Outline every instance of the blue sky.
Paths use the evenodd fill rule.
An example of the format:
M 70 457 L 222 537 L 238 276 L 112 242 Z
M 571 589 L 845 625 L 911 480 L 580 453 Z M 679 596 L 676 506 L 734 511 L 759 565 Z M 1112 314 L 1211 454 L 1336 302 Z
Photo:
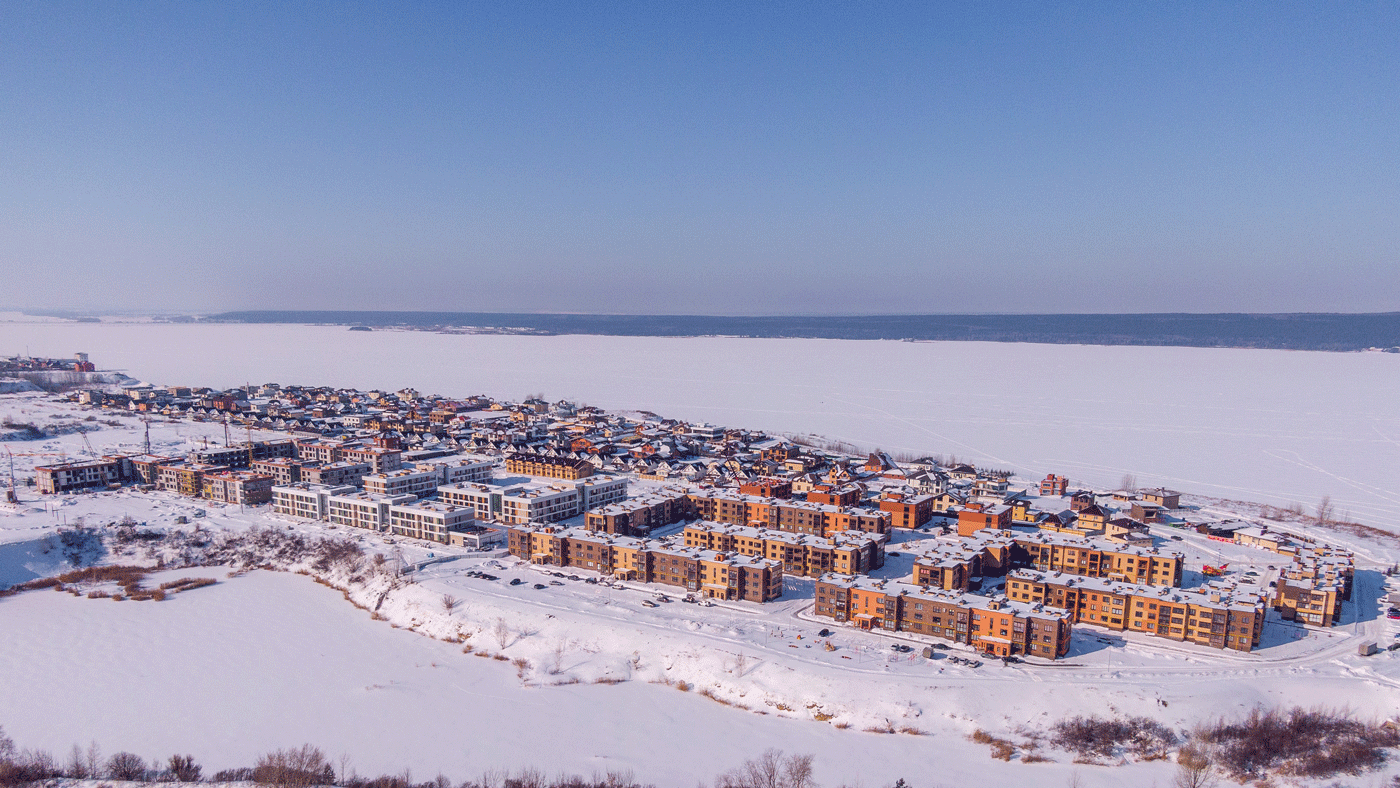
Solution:
M 300 308 L 747 314 L 939 312 L 1394 311 L 1400 306 L 1400 6 L 1393 3 L 971 3 L 963 4 L 671 3 L 0 3 L 0 255 L 6 280 L 23 282 L 0 305 L 84 309 L 207 311 L 248 308 Z

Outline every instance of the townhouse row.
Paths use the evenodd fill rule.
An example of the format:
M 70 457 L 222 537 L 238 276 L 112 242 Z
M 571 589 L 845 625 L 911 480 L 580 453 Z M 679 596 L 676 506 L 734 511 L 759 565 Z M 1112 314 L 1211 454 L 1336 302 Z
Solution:
M 477 522 L 473 510 L 434 500 L 420 500 L 410 493 L 387 495 L 363 492 L 351 486 L 332 487 L 305 483 L 272 487 L 272 508 L 274 513 L 302 519 L 326 521 L 339 526 L 361 528 L 402 537 L 420 539 L 458 546 L 481 548 L 504 541 L 504 534 Z
M 1192 590 L 1118 582 L 1105 579 L 1026 570 L 1015 570 L 1007 575 L 1006 594 L 1012 600 L 1046 606 L 1066 611 L 1073 623 L 1085 623 L 1113 630 L 1142 632 L 1170 639 L 1214 647 L 1248 652 L 1258 645 L 1265 618 L 1266 602 L 1264 595 L 1224 584 L 1203 586 Z
M 891 528 L 891 514 L 887 512 L 824 504 L 751 496 L 723 490 L 709 490 L 688 495 L 691 510 L 689 518 L 825 537 L 837 531 L 860 531 L 887 536 Z
M 507 528 L 507 544 L 511 555 L 539 564 L 593 571 L 625 580 L 670 585 L 711 598 L 765 602 L 781 598 L 783 591 L 783 563 L 775 559 L 693 547 L 675 546 L 659 541 L 591 532 L 586 529 L 539 525 L 513 525 Z
M 908 632 L 970 645 L 979 652 L 999 657 L 1034 656 L 1052 660 L 1067 655 L 1070 643 L 1072 623 L 1067 612 L 998 597 L 926 588 L 903 582 L 830 574 L 817 579 L 815 590 L 814 614 L 840 622 L 850 622 L 862 629 Z

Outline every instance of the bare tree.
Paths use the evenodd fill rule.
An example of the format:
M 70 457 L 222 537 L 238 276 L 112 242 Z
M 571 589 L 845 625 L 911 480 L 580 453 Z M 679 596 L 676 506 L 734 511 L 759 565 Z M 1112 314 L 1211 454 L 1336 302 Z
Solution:
M 109 758 L 105 769 L 108 779 L 126 781 L 140 781 L 145 777 L 147 769 L 145 761 L 138 755 L 127 752 L 119 752 Z
M 747 659 L 744 653 L 741 652 L 737 654 L 735 661 L 735 673 L 738 677 L 742 677 L 744 675 L 747 665 Z
M 278 750 L 259 757 L 253 771 L 253 781 L 261 784 L 278 786 L 282 788 L 305 788 L 332 783 L 335 777 L 334 769 L 321 750 L 308 743 L 297 749 Z
M 1334 507 L 1329 495 L 1324 495 L 1316 506 L 1315 515 L 1316 524 L 1321 525 L 1325 525 L 1333 521 L 1334 517 Z
M 1218 779 L 1213 760 L 1208 750 L 1193 744 L 1188 744 L 1179 751 L 1177 757 L 1178 770 L 1172 781 L 1173 788 L 1212 788 L 1217 785 Z
M 551 653 L 551 658 L 550 671 L 551 675 L 556 675 L 562 672 L 562 667 L 564 659 L 567 653 L 567 642 L 565 638 L 561 637 L 555 643 Z
M 82 748 L 74 743 L 67 763 L 64 769 L 64 774 L 67 778 L 80 780 L 98 777 L 96 773 L 88 772 L 86 759 Z
M 1137 488 L 1137 481 L 1135 475 L 1128 473 L 1122 477 L 1120 484 L 1120 489 L 1126 491 L 1135 491 Z
M 492 632 L 500 648 L 505 648 L 508 644 L 511 632 L 509 627 L 503 618 L 498 617 L 495 622 Z
M 781 750 L 771 748 L 736 769 L 721 775 L 716 779 L 716 788 L 816 788 L 813 776 L 813 755 L 792 755 L 784 758 Z
M 170 756 L 168 763 L 168 770 L 177 782 L 199 782 L 202 775 L 202 767 L 196 763 L 191 755 L 177 755 Z
M 443 594 L 441 598 L 441 604 L 443 609 L 447 614 L 451 615 L 458 606 L 460 601 L 455 596 L 448 594 Z

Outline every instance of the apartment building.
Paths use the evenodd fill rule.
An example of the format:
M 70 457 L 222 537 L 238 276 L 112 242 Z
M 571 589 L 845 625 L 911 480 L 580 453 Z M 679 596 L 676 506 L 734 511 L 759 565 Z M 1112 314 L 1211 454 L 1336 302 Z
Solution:
M 639 496 L 590 510 L 585 514 L 585 527 L 591 531 L 646 538 L 654 529 L 678 522 L 686 518 L 689 508 L 689 502 L 684 491 L 655 493 Z
M 792 496 L 792 484 L 790 480 L 765 477 L 751 481 L 742 483 L 738 489 L 741 494 L 765 497 L 786 499 Z
M 385 531 L 390 527 L 391 519 L 389 507 L 414 502 L 415 497 L 409 494 L 390 496 L 378 495 L 362 492 L 328 496 L 327 504 L 327 519 L 333 524 L 351 527 L 357 527 L 375 531 Z
M 271 502 L 273 482 L 272 476 L 246 471 L 227 471 L 203 474 L 201 480 L 201 494 L 204 498 L 238 505 L 257 505 Z
M 1105 540 L 1070 536 L 1041 531 L 1033 534 L 1017 534 L 1014 538 L 1016 545 L 1025 551 L 1024 561 L 1027 566 L 1043 571 L 1110 579 L 1130 583 L 1176 587 L 1181 586 L 1184 557 L 1182 553 L 1154 548 L 1115 544 Z
M 806 500 L 810 503 L 824 504 L 834 506 L 853 506 L 859 504 L 865 492 L 860 486 L 852 484 L 846 485 L 818 484 L 806 492 Z
M 522 452 L 506 456 L 506 467 L 508 472 L 566 480 L 578 480 L 593 474 L 594 468 L 588 461 L 556 457 L 533 453 Z
M 555 522 L 575 516 L 589 508 L 606 506 L 625 499 L 627 483 L 625 479 L 608 476 L 597 476 L 574 481 L 532 482 L 508 485 L 473 483 L 446 485 L 437 488 L 439 499 L 445 503 L 472 508 L 477 519 L 512 524 Z
M 1007 599 L 952 591 L 927 589 L 895 581 L 830 574 L 819 578 L 816 584 L 814 613 L 841 622 L 852 622 L 861 629 L 911 632 L 966 644 L 983 653 L 999 657 L 1018 655 L 1055 659 L 1068 654 L 1072 626 L 1069 615 L 1063 611 Z
M 440 473 L 435 467 L 427 470 L 402 469 L 385 473 L 374 473 L 363 476 L 362 483 L 365 492 L 376 495 L 393 496 L 408 494 L 417 497 L 431 497 L 440 485 Z
M 916 528 L 925 524 L 931 519 L 934 513 L 934 495 L 905 495 L 898 493 L 889 493 L 882 497 L 879 503 L 880 510 L 891 515 L 891 526 L 909 529 Z
M 329 515 L 329 500 L 331 496 L 355 494 L 356 488 L 350 485 L 332 486 L 302 482 L 289 485 L 277 485 L 272 488 L 272 511 L 277 514 L 309 520 L 326 520 Z
M 426 540 L 447 544 L 451 531 L 462 530 L 475 524 L 473 510 L 433 501 L 416 501 L 408 503 L 393 504 L 388 507 L 390 532 L 397 536 Z
M 1248 652 L 1258 645 L 1265 617 L 1265 599 L 1261 594 L 1223 584 L 1188 590 L 1177 588 L 1126 583 L 1105 579 L 1029 570 L 1016 570 L 1007 575 L 1007 595 L 1014 600 L 1045 605 L 1067 611 L 1075 623 L 1084 623 L 1119 631 L 1133 631 L 1214 647 Z
M 394 472 L 402 469 L 402 455 L 401 450 L 379 446 L 348 445 L 341 448 L 339 457 L 334 460 L 360 464 L 368 464 L 374 474 L 385 474 Z
M 1012 507 L 1001 504 L 966 502 L 958 512 L 958 533 L 962 536 L 971 536 L 979 531 L 986 529 L 1002 530 L 1011 528 L 1012 518 Z
M 199 497 L 203 491 L 203 478 L 205 474 L 219 473 L 229 469 L 224 466 L 215 466 L 186 462 L 181 462 L 160 466 L 157 472 L 156 488 L 160 490 L 171 492 L 190 497 Z
M 969 591 L 974 578 L 1002 576 L 1011 568 L 1011 557 L 1015 547 L 1015 540 L 991 529 L 969 539 L 943 540 L 920 544 L 920 549 L 914 558 L 913 585 L 928 586 L 946 591 Z
M 418 462 L 414 464 L 414 469 L 419 471 L 436 470 L 439 476 L 438 485 L 444 485 L 478 482 L 490 482 L 497 463 L 493 460 L 448 458 Z
M 104 488 L 112 484 L 120 484 L 121 466 L 119 460 L 112 458 L 105 458 L 98 460 L 82 461 L 35 467 L 35 480 L 39 492 L 49 494 L 57 494 L 96 488 Z
M 510 554 L 536 563 L 594 571 L 633 581 L 671 585 L 712 598 L 766 602 L 782 597 L 783 569 L 780 561 L 759 556 L 747 556 L 726 552 L 670 545 L 664 542 L 592 532 L 579 528 L 562 529 L 554 526 L 522 525 L 508 528 L 507 543 Z
M 824 537 L 833 532 L 851 530 L 888 535 L 891 527 L 890 513 L 824 504 L 750 496 L 724 490 L 709 490 L 690 494 L 693 518 L 702 520 L 773 529 Z
M 228 467 L 232 469 L 250 469 L 251 462 L 279 458 L 296 458 L 298 453 L 295 442 L 291 440 L 278 440 L 274 441 L 259 441 L 239 443 L 224 447 L 211 447 L 191 452 L 188 457 L 191 462 L 199 464 Z
M 304 482 L 329 486 L 340 486 L 347 485 L 358 487 L 362 485 L 364 477 L 372 472 L 372 466 L 367 463 L 359 463 L 344 461 L 339 461 L 322 464 L 305 464 L 301 470 L 301 478 Z
M 276 485 L 288 485 L 302 482 L 302 469 L 305 463 L 299 459 L 287 458 L 276 458 L 272 459 L 255 461 L 250 468 L 254 472 L 271 477 Z
M 701 522 L 686 526 L 682 535 L 685 546 L 743 555 L 760 556 L 783 562 L 784 574 L 818 577 L 827 573 L 863 574 L 883 566 L 885 561 L 884 540 L 861 532 L 836 532 L 826 538 L 750 527 L 710 522 Z
M 1325 627 L 1336 626 L 1341 620 L 1344 601 L 1351 600 L 1354 570 L 1352 555 L 1345 551 L 1328 548 L 1303 548 L 1290 566 L 1285 567 L 1278 581 L 1272 603 L 1284 619 Z

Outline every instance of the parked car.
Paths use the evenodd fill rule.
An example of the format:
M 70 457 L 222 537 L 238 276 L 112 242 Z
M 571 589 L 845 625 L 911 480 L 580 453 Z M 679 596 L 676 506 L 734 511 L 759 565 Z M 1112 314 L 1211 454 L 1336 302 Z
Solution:
M 1392 607 L 1387 612 L 1387 619 L 1400 620 L 1400 608 Z
M 823 629 L 819 631 L 818 636 L 821 637 L 828 637 L 833 634 L 831 630 L 824 627 Z
M 645 599 L 641 602 L 643 606 L 654 608 L 659 607 L 657 603 L 649 599 Z
M 537 583 L 533 585 L 533 589 L 540 590 L 548 588 L 544 583 Z
M 525 581 L 520 578 L 515 578 L 510 581 L 510 585 L 514 586 L 523 584 Z

